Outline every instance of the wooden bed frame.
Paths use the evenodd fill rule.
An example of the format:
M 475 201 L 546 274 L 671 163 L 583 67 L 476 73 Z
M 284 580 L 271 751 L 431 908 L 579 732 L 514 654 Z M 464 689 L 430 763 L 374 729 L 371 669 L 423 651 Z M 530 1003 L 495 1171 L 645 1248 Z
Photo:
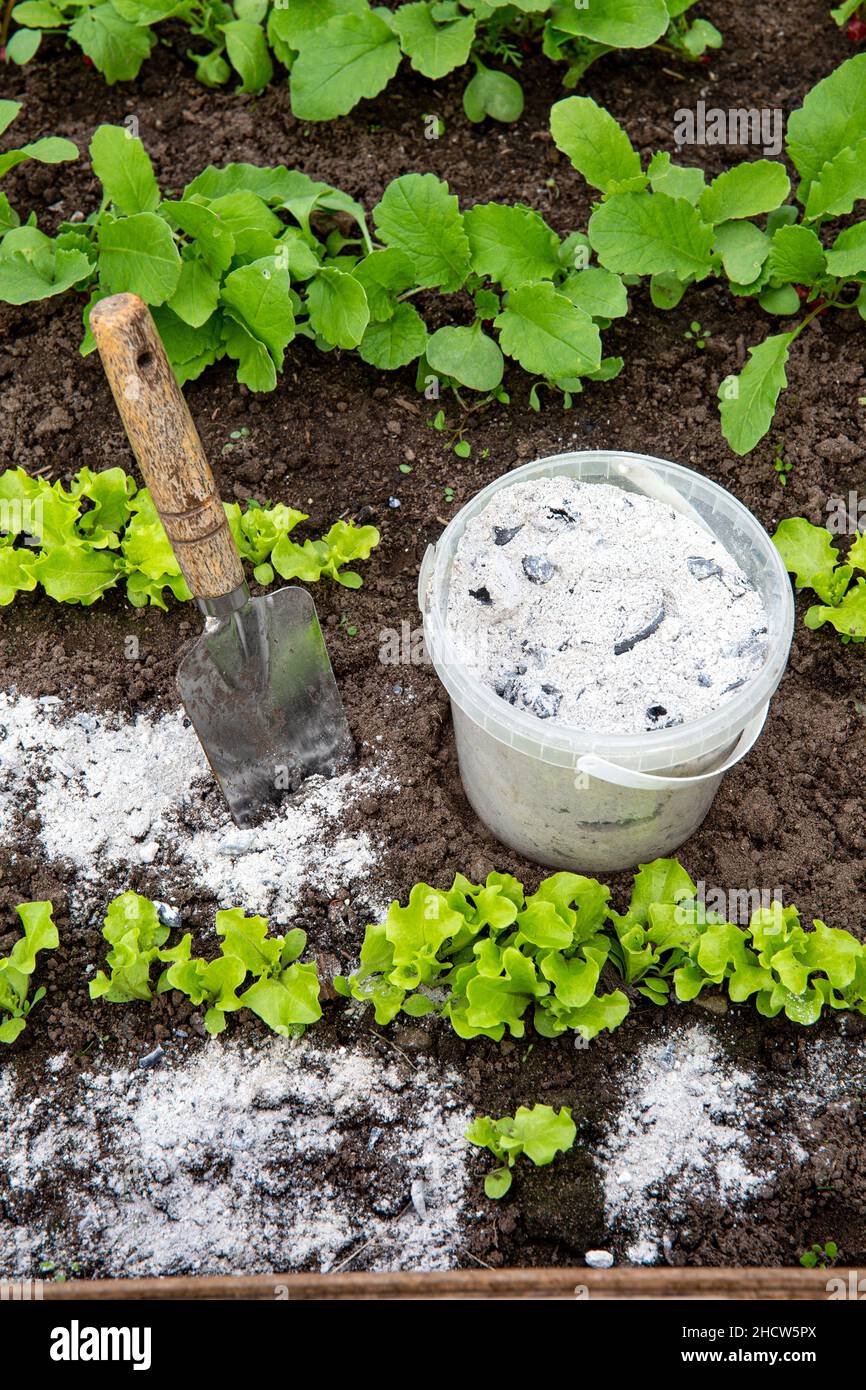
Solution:
M 628 1267 L 600 1270 L 580 1267 L 380 1274 L 358 1273 L 152 1278 L 45 1283 L 43 1299 L 58 1302 L 84 1300 L 217 1300 L 312 1301 L 528 1299 L 541 1300 L 753 1300 L 757 1301 L 828 1300 L 828 1280 L 840 1279 L 852 1298 L 858 1287 L 858 1272 L 845 1269 L 761 1268 L 650 1268 Z

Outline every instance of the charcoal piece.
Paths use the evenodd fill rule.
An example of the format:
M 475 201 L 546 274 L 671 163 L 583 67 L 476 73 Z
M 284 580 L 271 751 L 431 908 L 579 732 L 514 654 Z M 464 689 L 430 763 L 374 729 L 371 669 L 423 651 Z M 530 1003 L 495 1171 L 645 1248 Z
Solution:
M 505 672 L 495 680 L 494 687 L 495 693 L 511 704 L 515 703 L 520 692 L 520 677 L 526 674 L 526 666 L 521 663 L 513 671 Z
M 669 715 L 667 709 L 660 705 L 653 705 L 646 709 L 645 714 L 648 729 L 664 729 L 683 723 L 683 718 L 679 715 Z
M 621 655 L 631 650 L 640 642 L 645 640 L 657 630 L 666 616 L 666 611 L 663 605 L 650 623 L 634 634 L 615 643 L 614 648 L 614 655 Z
M 690 573 L 699 581 L 714 577 L 721 577 L 723 572 L 720 566 L 715 562 L 709 559 L 697 556 L 690 556 L 687 560 L 687 567 Z
M 580 518 L 581 512 L 564 507 L 549 508 L 548 513 L 551 518 L 562 520 L 569 524 L 577 522 Z
M 723 688 L 722 694 L 738 689 L 746 683 L 746 677 L 741 677 Z
M 505 546 L 515 537 L 522 528 L 522 524 L 512 527 L 494 527 L 494 543 L 498 546 Z
M 709 688 L 712 684 L 711 678 L 703 672 L 699 673 L 697 678 L 698 684 L 705 688 Z
M 554 576 L 555 568 L 553 564 L 543 556 L 531 555 L 523 557 L 522 564 L 523 570 L 530 582 L 541 584 L 549 582 Z
M 528 704 L 528 708 L 540 719 L 556 717 L 562 698 L 562 692 L 550 683 L 543 683 L 533 694 L 533 698 Z M 526 694 L 523 701 L 526 703 Z
M 531 712 L 541 719 L 554 718 L 558 711 L 562 698 L 562 692 L 550 682 L 525 681 L 526 667 L 519 667 L 513 672 L 506 673 L 495 682 L 494 689 L 499 696 L 511 705 Z
M 475 590 L 469 589 L 470 596 L 474 598 L 484 606 L 492 606 L 492 598 L 486 586 L 482 586 Z
M 766 642 L 762 639 L 767 630 L 763 628 L 752 632 L 746 637 L 733 644 L 723 651 L 722 655 L 726 657 L 747 657 L 756 661 L 763 661 L 766 653 Z

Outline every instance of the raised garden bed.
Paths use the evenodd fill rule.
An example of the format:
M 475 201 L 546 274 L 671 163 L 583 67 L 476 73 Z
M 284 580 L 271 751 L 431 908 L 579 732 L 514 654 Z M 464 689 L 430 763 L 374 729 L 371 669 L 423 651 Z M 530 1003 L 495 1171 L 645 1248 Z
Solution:
M 730 452 L 719 431 L 716 388 L 768 330 L 764 312 L 712 283 L 664 315 L 636 288 L 630 314 L 605 331 L 605 349 L 627 363 L 617 380 L 587 383 L 570 412 L 551 394 L 535 414 L 517 368 L 505 374 L 513 400 L 467 413 L 445 400 L 446 432 L 429 427 L 437 408 L 414 391 L 414 368 L 388 374 L 298 338 L 287 348 L 285 374 L 272 394 L 251 395 L 224 360 L 185 389 L 225 500 L 282 501 L 311 514 L 303 534 L 321 536 L 338 517 L 376 525 L 383 535 L 355 592 L 322 581 L 313 590 L 361 759 L 344 779 L 308 788 L 287 817 L 252 835 L 235 830 L 224 811 L 173 693 L 177 653 L 199 624 L 192 605 L 133 610 L 117 592 L 84 609 L 25 594 L 2 612 L 2 955 L 11 947 L 16 903 L 52 899 L 61 943 L 38 968 L 46 992 L 21 1037 L 0 1054 L 0 1276 L 91 1279 L 262 1275 L 271 1270 L 346 1273 L 561 1267 L 569 1280 L 590 1250 L 611 1251 L 618 1269 L 591 1276 L 634 1293 L 644 1277 L 619 1265 L 792 1266 L 813 1243 L 835 1242 L 844 1265 L 866 1261 L 866 1022 L 859 1013 L 831 1014 L 807 1029 L 712 995 L 661 1009 L 636 994 L 623 1027 L 576 1048 L 574 1037 L 461 1041 L 443 1021 L 402 1017 L 385 1027 L 336 996 L 300 1041 L 277 1038 L 246 1012 L 208 1041 L 200 1012 L 176 995 L 120 1006 L 88 999 L 88 982 L 104 964 L 103 917 L 110 899 L 129 888 L 176 909 L 199 949 L 212 954 L 214 911 L 235 905 L 268 916 L 275 931 L 302 925 L 323 978 L 354 970 L 365 925 L 420 881 L 447 888 L 458 870 L 477 883 L 498 868 L 534 889 L 545 872 L 498 845 L 471 812 L 460 788 L 446 695 L 426 663 L 382 663 L 389 632 L 412 648 L 419 562 L 460 504 L 515 464 L 571 448 L 617 447 L 682 462 L 731 490 L 771 532 L 788 515 L 824 523 L 829 499 L 863 487 L 863 372 L 856 313 L 817 320 L 798 345 L 771 433 L 745 458 Z M 593 195 L 548 137 L 561 75 L 535 55 L 524 62 L 525 115 L 517 126 L 467 125 L 459 75 L 432 87 L 403 68 L 386 93 L 336 124 L 304 125 L 278 83 L 254 101 L 196 84 L 176 35 L 133 83 L 109 87 L 72 52 L 0 69 L 0 94 L 24 101 L 15 139 L 62 133 L 86 149 L 96 124 L 135 117 L 164 189 L 178 190 L 208 163 L 285 164 L 342 188 L 370 209 L 393 177 L 432 168 L 467 205 L 490 198 L 536 206 L 559 233 L 586 226 Z M 726 779 L 705 823 L 678 853 L 695 880 L 725 893 L 778 890 L 804 914 L 864 938 L 863 648 L 803 627 L 800 600 L 792 657 L 760 744 Z M 853 50 L 818 0 L 760 19 L 742 5 L 707 2 L 726 45 L 708 66 L 666 68 L 652 53 L 614 55 L 589 70 L 581 89 L 617 115 L 639 152 L 670 147 L 675 109 L 707 104 L 790 109 Z M 68 481 L 79 468 L 134 467 L 96 357 L 80 358 L 81 297 L 1 309 L 2 463 Z M 484 1197 L 485 1158 L 462 1138 L 471 1118 L 540 1103 L 572 1107 L 578 1142 L 549 1168 L 521 1168 L 500 1205 Z M 47 229 L 98 198 L 88 161 L 13 171 L 3 187 Z M 732 152 L 708 144 L 688 152 L 712 176 L 727 166 Z M 789 1274 L 766 1273 L 767 1289 L 795 1297 Z M 604 875 L 623 910 L 631 876 Z M 430 109 L 445 118 L 443 136 L 424 139 Z M 791 467 L 784 489 L 774 464 L 781 446 Z M 472 447 L 468 458 L 448 448 L 459 430 Z

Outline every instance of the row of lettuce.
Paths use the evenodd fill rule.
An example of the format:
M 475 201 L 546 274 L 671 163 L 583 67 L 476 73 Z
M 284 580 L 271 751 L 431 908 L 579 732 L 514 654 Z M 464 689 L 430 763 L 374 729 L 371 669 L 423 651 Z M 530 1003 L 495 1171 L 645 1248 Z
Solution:
M 722 989 L 735 1004 L 753 998 L 759 1014 L 813 1025 L 825 1009 L 866 1012 L 866 947 L 851 933 L 814 920 L 811 931 L 802 926 L 797 909 L 775 900 L 754 910 L 744 927 L 707 908 L 688 873 L 676 859 L 660 859 L 639 867 L 627 911 L 613 910 L 610 889 L 593 878 L 563 871 L 543 880 L 532 894 L 511 874 L 492 872 L 481 885 L 457 873 L 449 890 L 417 883 L 405 905 L 393 901 L 384 920 L 367 927 L 357 972 L 332 979 L 336 994 L 373 1007 L 376 1022 L 384 1027 L 400 1015 L 415 1019 L 432 1016 L 446 1019 L 461 1038 L 524 1038 L 529 1021 L 537 1035 L 550 1038 L 572 1031 L 587 1040 L 621 1025 L 631 1005 L 624 989 L 602 990 L 602 972 L 609 963 L 626 986 L 661 1006 L 671 996 L 690 1002 L 706 988 Z M 205 1029 L 214 1036 L 226 1029 L 227 1015 L 247 1008 L 280 1036 L 297 1036 L 321 1017 L 321 988 L 316 961 L 301 962 L 308 938 L 300 927 L 272 936 L 266 919 L 237 907 L 217 913 L 215 927 L 220 949 L 208 959 L 194 954 L 191 932 L 170 946 L 171 922 L 153 901 L 129 890 L 112 901 L 105 916 L 106 966 L 90 980 L 90 997 L 115 1004 L 149 1000 L 168 991 L 178 991 L 203 1013 Z M 0 1042 L 12 1043 L 20 1034 L 45 988 L 29 993 L 39 953 L 60 945 L 51 902 L 19 905 L 23 934 L 0 963 Z
M 90 606 L 111 590 L 123 585 L 127 599 L 135 608 L 151 604 L 167 610 L 167 593 L 182 601 L 192 598 L 150 494 L 119 466 L 96 473 L 84 466 L 67 486 L 30 475 L 20 468 L 0 472 L 0 606 L 10 604 L 16 596 L 39 588 L 55 601 Z M 380 539 L 376 527 L 337 520 L 321 539 L 292 540 L 293 529 L 309 519 L 307 514 L 281 503 L 265 506 L 251 501 L 223 504 L 236 545 L 256 582 L 265 586 L 279 578 L 314 582 L 325 576 L 350 589 L 361 587 L 361 575 L 347 565 L 367 558 Z

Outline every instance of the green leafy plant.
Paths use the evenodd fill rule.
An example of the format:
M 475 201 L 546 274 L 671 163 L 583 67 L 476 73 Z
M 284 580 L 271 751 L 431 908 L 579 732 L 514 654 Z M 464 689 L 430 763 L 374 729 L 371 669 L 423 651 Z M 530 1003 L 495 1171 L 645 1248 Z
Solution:
M 866 535 L 859 533 L 849 548 L 844 562 L 840 563 L 839 552 L 828 529 L 813 525 L 804 518 L 790 518 L 781 522 L 772 538 L 798 589 L 808 588 L 814 590 L 819 602 L 808 607 L 804 620 L 807 627 L 814 630 L 828 623 L 840 634 L 843 642 L 866 640 L 866 565 Z M 854 579 L 855 571 L 862 572 Z
M 106 958 L 111 974 L 99 970 L 89 985 L 90 997 L 116 1003 L 153 999 L 153 966 L 166 966 L 158 978 L 157 993 L 179 990 L 197 1007 L 205 1006 L 204 1025 L 212 1036 L 226 1029 L 226 1014 L 247 1008 L 261 1018 L 273 1032 L 283 1036 L 300 1036 L 307 1025 L 321 1018 L 318 974 L 315 962 L 301 964 L 298 959 L 306 947 L 306 933 L 296 927 L 283 936 L 269 936 L 267 920 L 235 908 L 216 913 L 216 931 L 221 940 L 220 954 L 210 962 L 192 955 L 192 936 L 187 932 L 176 946 L 168 948 L 169 928 L 161 923 L 155 903 L 133 892 L 127 892 L 110 903 L 102 933 L 111 946 Z M 237 993 L 251 976 L 251 982 L 242 994 Z
M 134 606 L 155 605 L 166 610 L 166 589 L 181 601 L 191 597 L 147 488 L 138 490 L 134 479 L 118 466 L 96 473 L 84 466 L 68 487 L 26 474 L 21 468 L 0 472 L 0 607 L 13 601 L 17 594 L 41 587 L 53 600 L 89 606 L 119 584 L 125 582 L 127 598 Z M 361 587 L 361 576 L 346 565 L 368 557 L 380 538 L 377 529 L 338 521 L 321 540 L 307 540 L 301 545 L 291 539 L 291 531 L 308 516 L 283 504 L 264 507 L 251 500 L 243 509 L 235 502 L 224 506 L 238 550 L 260 584 L 269 585 L 276 577 L 314 582 L 324 575 L 349 588 Z
M 74 288 L 89 295 L 85 324 L 92 305 L 107 294 L 131 290 L 149 303 L 180 384 L 200 375 L 207 365 L 227 356 L 236 362 L 238 380 L 256 392 L 274 389 L 288 343 L 302 334 L 324 351 L 355 348 L 365 363 L 386 371 L 416 363 L 419 386 L 436 377 L 444 386 L 507 400 L 501 388 L 505 355 L 571 400 L 585 379 L 610 379 L 622 368 L 622 359 L 602 356 L 601 331 L 627 312 L 627 293 L 619 275 L 590 264 L 585 236 L 561 238 L 529 207 L 487 203 L 462 211 L 447 184 L 432 174 L 405 174 L 390 183 L 372 214 L 377 241 L 370 236 L 364 211 L 352 198 L 297 171 L 240 164 L 206 169 L 175 199 L 162 199 L 144 145 L 120 127 L 99 126 L 90 147 L 94 170 L 104 186 L 102 208 L 82 223 L 64 224 L 53 241 L 32 225 L 13 229 L 0 241 L 0 300 L 20 304 L 67 287 L 45 277 L 34 287 L 33 266 L 75 252 Z M 472 321 L 438 328 L 432 335 L 410 299 L 421 290 L 462 295 Z M 95 347 L 87 327 L 81 352 Z
M 390 9 L 364 0 L 168 0 L 8 0 L 0 39 L 7 61 L 24 65 L 38 52 L 43 40 L 63 37 L 78 46 L 109 84 L 135 77 L 157 41 L 157 28 L 169 20 L 186 28 L 195 46 L 186 54 L 195 64 L 197 78 L 211 88 L 239 80 L 239 91 L 254 94 L 268 85 L 274 76 L 274 60 L 288 71 L 294 113 L 300 120 L 332 120 L 385 89 L 405 58 L 413 71 L 434 82 L 471 63 L 476 69 L 463 97 L 466 114 L 475 122 L 487 115 L 504 122 L 518 119 L 523 107 L 523 92 L 515 78 L 485 65 L 484 58 L 519 68 L 524 51 L 539 43 L 546 58 L 566 65 L 564 85 L 574 87 L 592 62 L 614 50 L 653 47 L 690 61 L 722 43 L 720 33 L 704 19 L 690 23 L 685 14 L 693 0 L 641 0 L 624 7 L 620 0 L 593 0 L 592 6 L 573 6 L 560 0 L 411 0 Z M 17 27 L 6 44 L 10 16 Z
M 866 949 L 852 934 L 815 920 L 811 932 L 801 926 L 797 909 L 777 901 L 752 913 L 748 927 L 741 927 L 705 910 L 688 875 L 677 860 L 660 860 L 640 867 L 628 912 L 621 919 L 614 918 L 620 950 L 611 953 L 627 982 L 641 982 L 641 992 L 660 1004 L 666 1002 L 672 978 L 677 999 L 690 1002 L 708 987 L 725 987 L 732 1002 L 742 1002 L 754 996 L 758 1013 L 771 1018 L 783 1012 L 792 1023 L 811 1024 L 818 1020 L 824 1006 L 866 1013 Z
M 544 880 L 532 896 L 510 874 L 490 873 L 484 885 L 473 885 L 459 873 L 448 892 L 417 883 L 405 907 L 394 901 L 384 922 L 367 927 L 357 972 L 333 981 L 339 994 L 373 1006 L 376 1022 L 385 1026 L 399 1014 L 445 1016 L 460 1037 L 524 1037 L 529 1010 L 537 1035 L 554 1036 L 573 1029 L 586 1039 L 619 1026 L 629 1010 L 624 992 L 596 993 L 602 968 L 609 959 L 625 984 L 660 1006 L 667 1002 L 672 988 L 680 1001 L 692 1001 L 707 987 L 726 988 L 733 1003 L 754 997 L 758 1012 L 770 1018 L 782 1012 L 794 1023 L 814 1024 L 824 1007 L 866 1013 L 866 947 L 851 934 L 815 921 L 810 932 L 801 926 L 796 908 L 776 902 L 753 913 L 748 927 L 741 927 L 704 908 L 690 875 L 676 859 L 659 859 L 638 867 L 627 912 L 620 914 L 610 907 L 610 889 L 580 874 L 560 873 Z
M 693 341 L 698 350 L 705 350 L 707 341 L 710 335 L 703 330 L 698 320 L 693 320 L 683 336 L 688 341 Z
M 562 1107 L 558 1113 L 549 1105 L 537 1104 L 530 1108 L 520 1106 L 513 1115 L 495 1119 L 487 1115 L 476 1118 L 465 1134 L 472 1144 L 488 1149 L 499 1162 L 499 1166 L 488 1173 L 484 1181 L 485 1194 L 492 1199 L 499 1199 L 507 1193 L 512 1183 L 511 1169 L 518 1158 L 523 1154 L 537 1166 L 545 1166 L 551 1163 L 557 1154 L 567 1152 L 573 1145 L 577 1130 L 568 1107 Z
M 20 147 L 7 150 L 0 154 L 0 179 L 23 162 L 30 160 L 45 164 L 55 164 L 78 159 L 78 148 L 72 141 L 58 137 L 45 137 Z M 11 206 L 6 195 L 0 191 L 0 234 L 20 225 L 20 217 Z M 4 134 L 20 112 L 22 103 L 11 100 L 0 100 L 0 137 Z M 68 261 L 61 261 L 58 269 L 60 278 L 68 272 Z
M 384 922 L 368 927 L 360 955 L 360 969 L 347 980 L 339 977 L 334 986 L 345 995 L 373 1004 L 377 1023 L 389 1023 L 400 1011 L 414 1018 L 433 1013 L 445 1016 L 461 1037 L 487 1036 L 499 1042 L 507 1031 L 514 1037 L 525 1036 L 525 1016 L 531 1012 L 536 1032 L 548 1037 L 574 1029 L 587 1039 L 618 1026 L 629 1009 L 622 991 L 598 995 L 595 990 L 610 947 L 603 930 L 610 890 L 581 875 L 561 873 L 544 880 L 534 894 L 526 895 L 522 885 L 509 874 L 491 873 L 484 885 L 473 884 L 459 873 L 447 893 L 422 883 L 413 888 L 405 908 L 393 901 Z
M 602 267 L 622 277 L 648 277 L 652 301 L 661 309 L 675 308 L 687 288 L 713 275 L 726 280 L 733 295 L 757 298 L 762 308 L 775 317 L 802 315 L 788 331 L 771 335 L 750 350 L 749 361 L 739 375 L 726 377 L 719 389 L 721 423 L 724 435 L 734 452 L 746 455 L 770 429 L 780 393 L 787 384 L 785 366 L 793 343 L 816 317 L 831 310 L 854 311 L 866 319 L 866 222 L 857 222 L 824 241 L 822 230 L 866 197 L 866 104 L 862 99 L 866 73 L 866 54 L 850 59 L 812 89 L 787 123 L 786 149 L 799 177 L 795 195 L 800 207 L 787 202 L 791 185 L 784 164 L 764 158 L 735 165 L 707 184 L 701 169 L 674 164 L 666 151 L 653 155 L 646 168 L 616 119 L 588 97 L 568 97 L 551 108 L 551 129 L 555 143 L 601 196 L 588 224 L 588 237 Z
M 826 1269 L 836 1261 L 839 1253 L 837 1244 L 829 1240 L 823 1244 L 813 1243 L 810 1248 L 800 1256 L 800 1265 L 806 1268 L 815 1268 Z
M 131 890 L 114 899 L 109 906 L 104 922 L 103 935 L 111 948 L 105 957 L 111 974 L 98 970 L 88 986 L 91 999 L 104 998 L 110 1004 L 152 999 L 151 976 L 153 964 L 166 958 L 163 950 L 170 934 L 169 928 L 160 921 L 155 903 Z
M 15 909 L 20 919 L 24 935 L 15 942 L 9 955 L 0 958 L 0 1043 L 12 1044 L 24 1029 L 31 1010 L 45 995 L 44 987 L 39 988 L 29 997 L 30 982 L 36 968 L 38 954 L 43 951 L 56 949 L 59 944 L 58 932 L 53 920 L 53 907 L 51 901 L 38 901 L 19 904 Z
M 792 470 L 793 464 L 791 460 L 785 458 L 784 453 L 784 444 L 780 443 L 777 448 L 776 455 L 773 466 L 779 482 L 780 486 L 787 487 L 788 476 Z
M 845 0 L 830 11 L 832 17 L 840 28 L 844 28 L 850 42 L 857 45 L 866 42 L 866 20 L 863 15 L 866 11 L 866 5 L 863 0 Z

